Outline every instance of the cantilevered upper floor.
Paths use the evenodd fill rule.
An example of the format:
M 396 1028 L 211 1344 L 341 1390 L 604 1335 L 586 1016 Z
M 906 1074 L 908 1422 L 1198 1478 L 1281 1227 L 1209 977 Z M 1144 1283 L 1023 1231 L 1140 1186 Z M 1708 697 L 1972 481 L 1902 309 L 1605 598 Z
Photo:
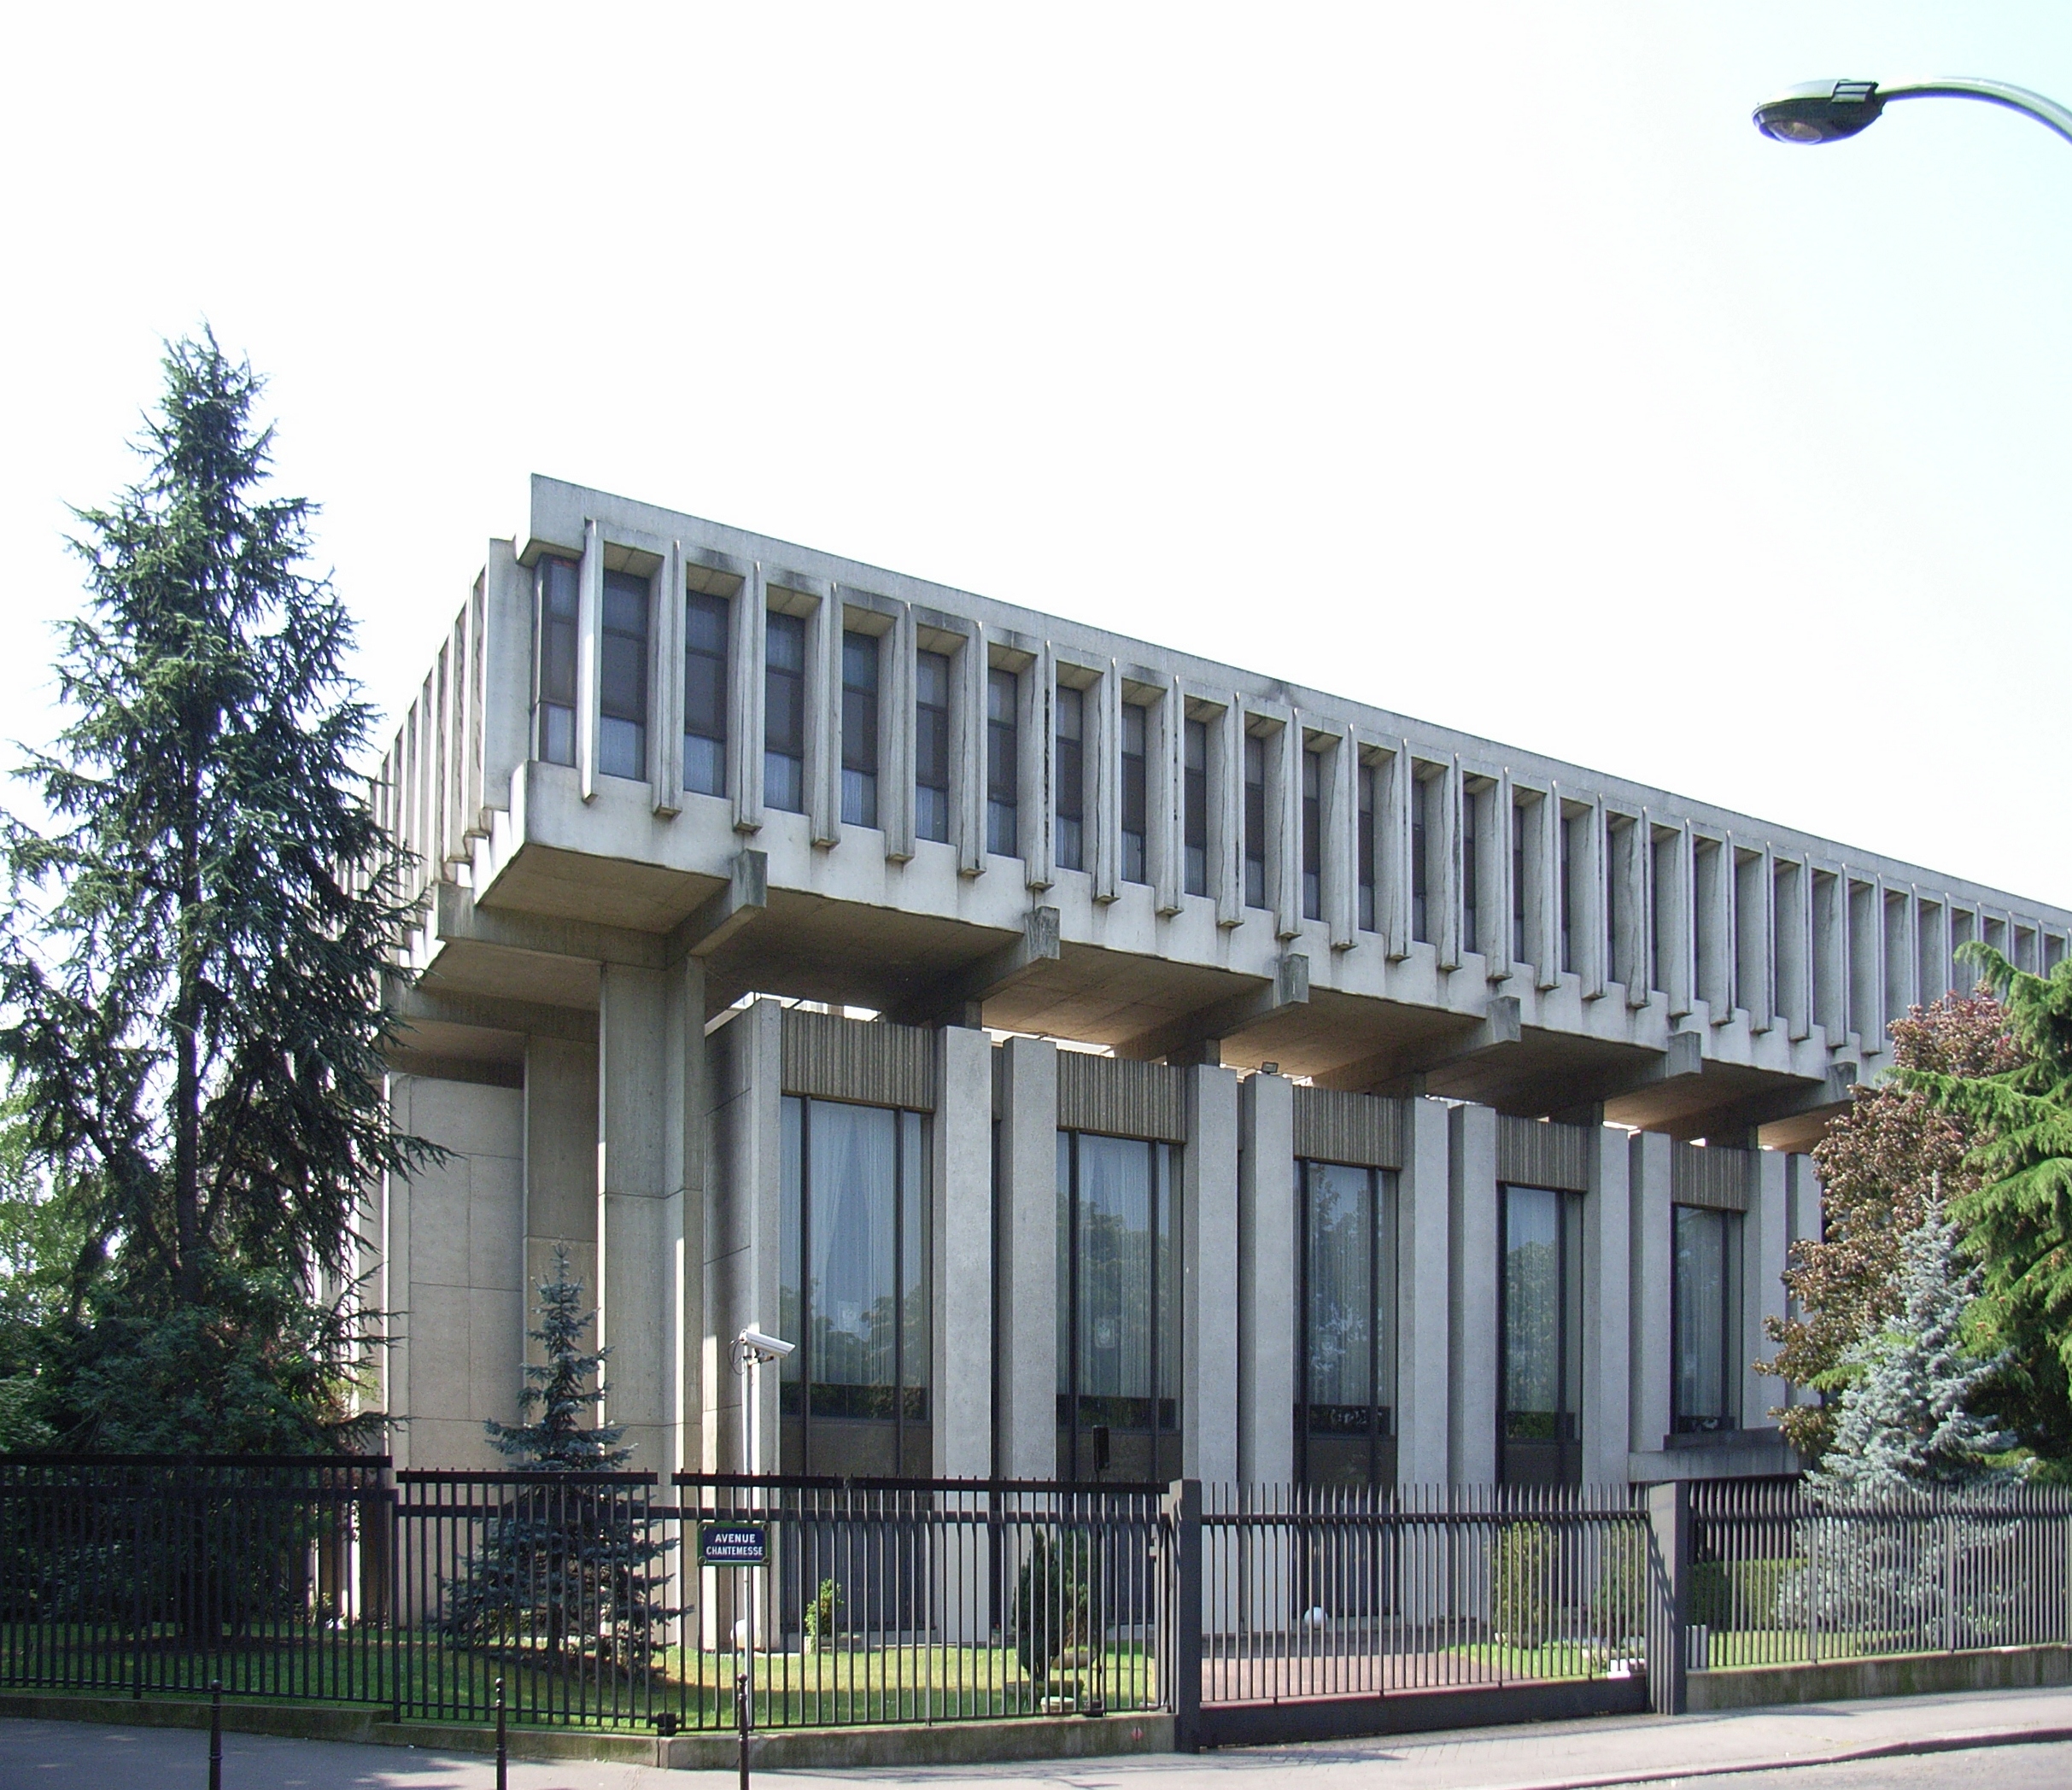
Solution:
M 711 1011 L 752 990 L 1101 1044 L 1124 1056 L 1276 1065 L 1328 1087 L 1432 1092 L 1537 1116 L 1588 1113 L 1680 1136 L 1802 1144 L 1853 1082 L 1883 1068 L 1888 1020 L 1964 980 L 1954 949 L 1977 938 L 2040 969 L 2064 956 L 2072 914 L 1354 701 L 642 503 L 536 477 L 524 530 L 499 541 L 384 762 L 377 799 L 418 867 L 425 917 L 408 948 L 423 980 L 408 1001 L 414 1050 L 430 1057 L 495 1058 L 541 1016 L 596 1008 L 599 964 L 701 957 Z

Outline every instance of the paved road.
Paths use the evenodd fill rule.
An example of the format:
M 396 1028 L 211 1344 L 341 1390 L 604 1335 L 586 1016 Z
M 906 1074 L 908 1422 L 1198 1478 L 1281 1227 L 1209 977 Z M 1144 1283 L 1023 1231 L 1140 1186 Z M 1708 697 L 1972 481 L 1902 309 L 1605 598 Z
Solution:
M 1282 1748 L 1033 1765 L 756 1775 L 758 1790 L 1271 1790 L 1298 1775 L 1308 1790 L 1547 1790 L 1547 1787 L 1688 1785 L 1720 1790 L 1851 1790 L 1888 1784 L 1905 1790 L 1946 1785 L 2012 1790 L 2072 1785 L 2072 1690 L 2044 1690 L 1824 1705 L 1666 1719 L 1640 1717 Z M 0 1790 L 202 1790 L 207 1781 L 205 1733 L 0 1718 Z M 224 1790 L 491 1790 L 493 1766 L 481 1757 L 437 1757 L 403 1749 L 226 1735 Z M 731 1774 L 689 1774 L 619 1765 L 513 1764 L 510 1790 L 721 1790 Z M 1875 1749 L 1925 1746 L 1941 1751 L 1838 1764 Z M 1975 1740 L 2042 1734 L 2049 1742 L 1970 1748 Z

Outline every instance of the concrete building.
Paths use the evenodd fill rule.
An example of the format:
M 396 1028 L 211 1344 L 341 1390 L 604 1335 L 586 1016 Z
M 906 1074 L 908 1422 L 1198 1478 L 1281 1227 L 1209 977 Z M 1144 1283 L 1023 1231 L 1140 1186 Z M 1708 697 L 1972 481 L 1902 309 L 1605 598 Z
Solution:
M 1963 980 L 1952 953 L 1976 937 L 2040 969 L 2064 956 L 2072 914 L 1361 705 L 603 493 L 536 478 L 522 531 L 497 541 L 384 765 L 377 794 L 422 886 L 391 1088 L 399 1122 L 452 1152 L 442 1166 L 379 1190 L 373 1297 L 397 1317 L 383 1369 L 398 1459 L 420 1466 L 487 1463 L 481 1419 L 514 1414 L 531 1286 L 564 1249 L 594 1294 L 612 1357 L 608 1409 L 654 1469 L 738 1465 L 743 1399 L 727 1340 L 752 1323 L 805 1344 L 761 1389 L 764 1469 L 1029 1477 L 1615 1482 L 1783 1468 L 1768 1411 L 1784 1389 L 1750 1372 L 1791 1239 L 1817 1234 L 1821 1196 L 1805 1150 L 1854 1083 L 1882 1073 L 1888 1019 Z

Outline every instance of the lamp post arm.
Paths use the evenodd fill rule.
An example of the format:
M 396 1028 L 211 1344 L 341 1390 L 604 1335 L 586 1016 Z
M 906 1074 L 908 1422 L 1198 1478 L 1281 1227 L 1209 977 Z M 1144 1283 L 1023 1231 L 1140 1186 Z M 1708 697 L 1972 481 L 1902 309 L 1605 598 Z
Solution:
M 2043 96 L 2012 85 L 1991 80 L 1953 78 L 1876 87 L 1876 97 L 1882 102 L 1922 97 L 1962 97 L 1986 101 L 2022 114 L 2046 126 L 2069 142 L 2072 142 L 2072 110 Z

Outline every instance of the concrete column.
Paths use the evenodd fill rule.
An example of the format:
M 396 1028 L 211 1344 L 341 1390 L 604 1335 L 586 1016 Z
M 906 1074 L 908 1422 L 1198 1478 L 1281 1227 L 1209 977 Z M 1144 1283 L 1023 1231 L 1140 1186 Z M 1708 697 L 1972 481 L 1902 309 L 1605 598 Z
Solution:
M 1756 1149 L 1749 1152 L 1749 1204 L 1742 1223 L 1744 1319 L 1740 1354 L 1745 1365 L 1774 1349 L 1765 1335 L 1765 1319 L 1785 1315 L 1786 1296 L 1782 1279 L 1788 1248 L 1788 1158 L 1782 1151 Z M 1744 1365 L 1741 1393 L 1741 1428 L 1749 1429 L 1775 1427 L 1767 1412 L 1777 1397 L 1778 1383 Z
M 1495 1480 L 1499 1383 L 1499 1278 L 1495 1113 L 1486 1107 L 1463 1104 L 1449 1114 L 1450 1331 L 1449 1356 L 1450 1478 L 1455 1483 L 1488 1483 Z
M 538 1360 L 538 1350 L 522 1334 L 532 1323 L 538 1285 L 552 1278 L 556 1250 L 566 1250 L 571 1275 L 581 1281 L 592 1303 L 597 1302 L 598 1051 L 594 1044 L 534 1035 L 527 1039 L 524 1097 L 524 1116 L 525 1226 L 524 1296 L 525 1322 L 512 1344 L 529 1360 Z
M 1615 1485 L 1626 1483 L 1630 1422 L 1630 1133 L 1600 1124 L 1590 1133 L 1589 1181 L 1583 1212 L 1583 1408 L 1582 1413 L 1583 1477 L 1587 1484 Z
M 1610 975 L 1607 909 L 1608 899 L 1607 819 L 1601 797 L 1593 796 L 1585 814 L 1576 817 L 1571 851 L 1571 945 L 1582 997 L 1586 1002 L 1604 997 Z
M 1710 1022 L 1715 1026 L 1731 1023 L 1735 1001 L 1734 985 L 1734 847 L 1730 835 L 1714 843 L 1694 844 L 1694 933 L 1698 997 L 1707 1004 Z
M 1532 937 L 1536 987 L 1544 992 L 1558 986 L 1562 969 L 1561 889 L 1562 865 L 1561 844 L 1563 821 L 1559 786 L 1551 783 L 1533 810 L 1533 822 L 1526 839 L 1525 866 L 1528 884 L 1527 921 Z
M 1671 1424 L 1671 1363 L 1672 1241 L 1671 1179 L 1674 1144 L 1661 1133 L 1636 1132 L 1629 1138 L 1630 1363 L 1629 1398 L 1629 1448 L 1649 1454 L 1662 1449 Z
M 1846 1044 L 1849 1025 L 1849 912 L 1845 875 L 1831 867 L 1824 869 L 1809 864 L 1812 886 L 1812 994 L 1814 1021 L 1823 1028 L 1828 1049 L 1835 1050 Z
M 597 522 L 590 518 L 584 524 L 584 541 L 578 576 L 577 709 L 575 725 L 577 772 L 582 798 L 588 803 L 595 794 L 600 717 L 602 598 L 604 569 L 603 546 Z
M 1002 1477 L 1027 1479 L 1054 1477 L 1058 1471 L 1057 1427 L 1058 1219 L 1056 1046 L 1047 1040 L 1013 1037 L 1005 1042 L 999 1085 L 997 1284 L 999 1306 L 998 1332 L 1001 1354 L 996 1458 Z
M 1092 878 L 1092 898 L 1097 902 L 1113 902 L 1120 894 L 1121 825 L 1121 681 L 1115 662 L 1109 660 L 1086 695 L 1084 709 L 1086 724 L 1085 763 L 1090 785 L 1086 799 L 1088 816 L 1086 865 Z
M 763 821 L 763 764 L 764 744 L 766 591 L 761 564 L 752 562 L 740 588 L 733 599 L 730 614 L 728 781 L 736 831 L 746 833 L 758 831 Z
M 1655 868 L 1661 892 L 1659 920 L 1662 928 L 1660 955 L 1671 1020 L 1684 1018 L 1693 1010 L 1695 992 L 1694 842 L 1689 823 L 1684 822 L 1661 848 L 1662 860 Z
M 709 1103 L 705 1070 L 704 960 L 688 956 L 664 972 L 662 983 L 664 1237 L 670 1295 L 664 1337 L 671 1382 L 665 1389 L 667 1420 L 671 1430 L 671 1467 L 694 1471 L 703 1465 L 705 1281 L 702 1265 Z
M 1162 915 L 1179 914 L 1184 908 L 1185 863 L 1184 764 L 1185 700 L 1179 679 L 1171 678 L 1147 717 L 1147 845 L 1148 869 L 1154 887 L 1156 910 Z
M 986 855 L 986 766 L 988 650 L 982 629 L 974 627 L 953 660 L 951 781 L 951 838 L 961 875 L 975 876 L 985 872 Z
M 1302 723 L 1299 714 L 1284 716 L 1278 728 L 1267 740 L 1267 903 L 1273 913 L 1277 936 L 1284 939 L 1297 936 L 1302 921 L 1301 789 Z
M 1774 917 L 1776 1005 L 1791 1041 L 1797 1042 L 1810 1037 L 1812 1021 L 1811 970 L 1813 955 L 1810 866 L 1803 862 L 1777 864 Z
M 664 1069 L 662 976 L 652 970 L 608 962 L 601 974 L 596 1133 L 598 1158 L 598 1329 L 600 1342 L 610 1349 L 603 1419 L 625 1428 L 624 1442 L 636 1449 L 630 1464 L 641 1470 L 666 1471 L 676 1457 L 670 1423 L 670 1395 L 676 1376 L 670 1350 L 676 1252 L 665 1227 L 672 1206 L 664 1184 Z
M 842 670 L 841 605 L 831 586 L 811 580 L 816 605 L 806 628 L 805 786 L 811 841 L 817 845 L 833 845 L 840 840 L 840 818 Z
M 1437 798 L 1431 815 L 1437 822 L 1435 835 L 1426 838 L 1428 874 L 1433 874 L 1435 886 L 1427 889 L 1427 925 L 1434 943 L 1438 967 L 1448 971 L 1459 966 L 1461 952 L 1463 846 L 1462 842 L 1462 773 L 1456 756 L 1442 769 L 1435 781 Z
M 1378 907 L 1385 955 L 1393 962 L 1408 957 L 1413 942 L 1412 877 L 1414 866 L 1412 842 L 1414 767 L 1407 740 L 1390 742 L 1390 755 L 1385 766 L 1379 769 L 1377 795 L 1378 858 Z
M 1882 885 L 1852 881 L 1848 884 L 1850 915 L 1850 1029 L 1858 1034 L 1864 1056 L 1872 1056 L 1886 1049 L 1885 915 Z M 1989 939 L 1994 921 L 1981 915 Z
M 881 662 L 881 760 L 879 775 L 878 806 L 886 858 L 901 863 L 912 858 L 915 848 L 914 784 L 916 768 L 916 713 L 917 634 L 911 606 L 903 604 L 898 607 Z
M 383 1402 L 382 1408 L 392 1417 L 409 1411 L 412 1341 L 408 1290 L 413 1281 L 412 1188 L 408 1176 L 395 1172 L 383 1177 L 382 1276 L 369 1290 L 378 1309 L 396 1314 L 385 1326 L 390 1346 L 375 1351 L 374 1359 Z M 414 1077 L 390 1074 L 386 1080 L 391 1123 L 405 1135 L 416 1135 L 410 1097 Z M 392 1423 L 388 1429 L 388 1449 L 399 1469 L 411 1466 L 411 1424 Z M 523 1336 L 511 1339 L 514 1350 L 522 1348 Z
M 1279 1075 L 1260 1073 L 1245 1079 L 1239 1091 L 1237 1252 L 1238 1479 L 1248 1484 L 1285 1483 L 1293 1477 L 1292 1411 L 1296 1382 L 1296 1239 L 1292 1085 Z
M 1751 1032 L 1761 1034 L 1771 1027 L 1775 1005 L 1775 875 L 1772 857 L 1766 848 L 1734 865 L 1735 885 L 1736 1002 L 1748 1015 Z
M 1823 1231 L 1823 1190 L 1811 1155 L 1792 1154 L 1786 1158 L 1788 1245 L 1822 1240 Z M 1807 1386 L 1793 1385 L 1788 1388 L 1788 1402 L 1794 1405 L 1812 1405 L 1819 1402 L 1819 1394 Z M 1794 1302 L 1787 1302 L 1787 1310 L 1791 1316 L 1805 1315 Z M 1763 1351 L 1766 1354 L 1772 1352 L 1766 1341 Z
M 1216 904 L 1218 926 L 1234 927 L 1242 922 L 1244 912 L 1243 868 L 1244 764 L 1244 713 L 1243 696 L 1233 693 L 1218 721 L 1213 724 L 1210 773 L 1210 887 Z
M 686 584 L 681 542 L 672 540 L 653 582 L 648 688 L 647 773 L 651 786 L 653 812 L 669 818 L 681 810 L 684 685 L 683 630 Z
M 1212 1482 L 1235 1482 L 1238 1471 L 1238 1078 L 1232 1070 L 1198 1064 L 1188 1069 L 1188 1141 L 1181 1154 L 1182 1346 L 1180 1384 L 1183 1477 Z
M 532 573 L 517 563 L 514 543 L 502 539 L 491 541 L 486 567 L 482 647 L 483 689 L 481 749 L 481 785 L 476 793 L 480 809 L 509 810 L 512 776 L 531 755 L 530 738 L 535 601 Z
M 1052 886 L 1054 813 L 1052 796 L 1055 752 L 1055 661 L 1046 642 L 1018 676 L 1017 825 L 1027 886 L 1039 891 Z
M 710 1107 L 704 1260 L 705 1331 L 701 1341 L 705 1394 L 703 1454 L 708 1471 L 740 1471 L 742 1462 L 743 1378 L 732 1372 L 731 1340 L 751 1324 L 773 1332 L 779 1320 L 781 1225 L 781 1008 L 766 999 L 735 1013 L 706 1040 Z M 759 1374 L 758 1425 L 764 1470 L 779 1467 L 778 1399 L 780 1372 L 773 1368 Z
M 1625 829 L 1618 863 L 1623 921 L 1620 941 L 1627 1007 L 1636 1011 L 1648 1004 L 1654 979 L 1653 822 L 1644 809 Z
M 939 1098 L 934 1120 L 931 1173 L 934 1324 L 932 1353 L 934 1474 L 939 1477 L 985 1477 L 991 1474 L 993 1442 L 993 1261 L 992 1165 L 992 1047 L 984 1031 L 945 1027 L 937 1035 Z
M 1342 730 L 1331 746 L 1320 769 L 1322 909 L 1334 950 L 1351 949 L 1358 941 L 1358 743 L 1350 728 Z
M 1924 1003 L 1934 1003 L 1954 989 L 1958 980 L 1954 968 L 1951 910 L 1946 898 L 1923 909 L 1920 949 L 1922 966 L 1921 997 Z
M 1478 948 L 1485 961 L 1485 974 L 1493 984 L 1508 980 L 1520 945 L 1514 938 L 1514 907 L 1511 887 L 1513 863 L 1514 798 L 1509 775 L 1504 772 L 1482 795 L 1485 816 L 1478 844 Z
M 1448 1108 L 1439 1100 L 1420 1097 L 1406 1102 L 1406 1149 L 1396 1181 L 1397 1237 L 1396 1338 L 1397 1382 L 1395 1392 L 1398 1481 L 1404 1484 L 1431 1485 L 1445 1483 L 1449 1476 L 1449 1412 L 1451 1208 Z
M 1886 974 L 1888 1017 L 1899 1017 L 1922 999 L 1919 975 L 1919 904 L 1911 888 L 1898 888 L 1881 885 L 1880 896 L 1886 920 Z

